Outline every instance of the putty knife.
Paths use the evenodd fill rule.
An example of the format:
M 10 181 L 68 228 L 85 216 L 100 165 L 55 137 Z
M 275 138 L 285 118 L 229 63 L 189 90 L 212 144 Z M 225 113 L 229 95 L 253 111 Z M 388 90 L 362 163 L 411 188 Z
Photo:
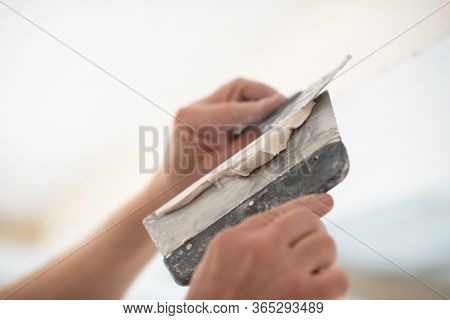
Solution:
M 315 99 L 316 103 L 307 121 L 292 133 L 287 148 L 266 164 L 252 172 L 248 177 L 235 176 L 222 178 L 217 186 L 211 186 L 191 202 L 184 206 L 165 216 L 149 215 L 144 221 L 144 225 L 164 257 L 164 261 L 175 281 L 181 285 L 187 285 L 192 275 L 201 259 L 210 240 L 224 228 L 237 224 L 249 216 L 268 210 L 292 199 L 309 194 L 328 191 L 339 183 L 346 177 L 349 167 L 349 161 L 345 147 L 340 137 L 328 92 L 324 92 Z M 270 125 L 291 112 L 295 106 L 290 103 L 303 95 L 299 93 L 289 99 L 287 103 L 261 123 L 259 127 L 263 132 L 270 129 Z

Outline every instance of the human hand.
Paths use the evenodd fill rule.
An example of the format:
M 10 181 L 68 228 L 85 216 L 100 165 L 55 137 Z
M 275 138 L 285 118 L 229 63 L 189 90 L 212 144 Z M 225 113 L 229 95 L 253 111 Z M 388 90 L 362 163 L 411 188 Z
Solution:
M 328 235 L 319 217 L 331 211 L 333 204 L 332 198 L 326 194 L 316 194 L 291 201 L 270 211 L 253 216 L 236 226 L 225 229 L 218 234 L 210 243 L 201 262 L 191 280 L 191 285 L 187 298 L 196 299 L 335 299 L 344 295 L 348 287 L 347 274 L 333 266 L 336 258 L 336 249 L 333 239 Z
M 156 179 L 162 181 L 164 186 L 171 186 L 172 195 L 178 193 L 258 137 L 260 133 L 254 128 L 247 129 L 239 137 L 232 137 L 231 131 L 235 126 L 256 124 L 281 105 L 284 99 L 277 91 L 261 83 L 242 79 L 238 79 L 223 86 L 209 96 L 179 110 L 176 115 L 169 145 L 164 161 L 164 167 L 158 172 Z

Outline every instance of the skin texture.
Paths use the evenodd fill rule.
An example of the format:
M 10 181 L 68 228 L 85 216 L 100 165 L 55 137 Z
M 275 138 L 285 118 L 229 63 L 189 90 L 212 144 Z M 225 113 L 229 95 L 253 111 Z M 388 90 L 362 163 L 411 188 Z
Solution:
M 249 218 L 239 225 L 224 230 L 215 237 L 208 247 L 204 257 L 192 279 L 188 298 L 193 299 L 335 299 L 344 295 L 348 287 L 347 277 L 344 272 L 333 267 L 336 257 L 336 249 L 333 239 L 328 235 L 319 217 L 331 211 L 333 204 L 332 198 L 326 194 L 317 194 L 294 200 L 267 212 Z M 232 266 L 233 272 L 226 272 L 225 266 Z
M 158 208 L 210 170 L 256 138 L 259 132 L 249 129 L 236 139 L 231 136 L 230 131 L 235 125 L 256 123 L 276 109 L 285 99 L 273 89 L 261 83 L 238 79 L 220 88 L 209 96 L 181 109 L 177 114 L 174 122 L 172 135 L 163 166 L 150 183 L 142 192 L 116 212 L 108 222 L 86 241 L 46 266 L 2 291 L 0 297 L 7 299 L 120 299 L 129 286 L 156 251 L 142 224 L 144 217 Z M 188 297 L 193 299 L 278 298 L 336 298 L 345 292 L 346 283 L 344 274 L 332 267 L 335 257 L 335 249 L 320 222 L 317 214 L 297 202 L 292 202 L 281 207 L 247 220 L 239 226 L 228 229 L 218 235 L 208 248 L 205 256 L 193 278 Z M 327 196 L 320 201 L 318 197 L 309 197 L 305 200 L 322 215 L 332 207 L 322 204 L 332 199 Z M 310 271 L 318 268 L 323 271 L 317 274 Z M 231 268 L 240 272 L 227 273 Z

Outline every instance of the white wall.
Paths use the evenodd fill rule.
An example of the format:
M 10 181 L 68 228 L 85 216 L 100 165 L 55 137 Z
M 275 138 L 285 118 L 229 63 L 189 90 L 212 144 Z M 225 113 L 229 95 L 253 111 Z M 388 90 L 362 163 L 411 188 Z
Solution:
M 237 76 L 245 76 L 268 82 L 287 94 L 303 88 L 350 52 L 357 61 L 438 7 L 443 1 L 349 1 L 229 1 L 221 3 L 208 1 L 177 1 L 167 2 L 145 1 L 5 1 L 11 6 L 154 101 L 173 114 L 178 107 L 209 92 L 222 83 Z M 154 107 L 0 4 L 0 223 L 27 231 L 14 233 L 0 229 L 0 284 L 19 276 L 83 237 L 116 208 L 148 182 L 151 176 L 138 174 L 138 125 L 154 125 L 160 128 L 171 123 L 171 117 Z M 449 51 L 450 5 L 333 83 L 330 90 L 344 141 L 352 158 L 349 178 L 333 192 L 337 205 L 334 215 L 335 221 L 363 217 L 374 204 L 391 203 L 443 185 L 448 182 L 450 171 L 446 168 L 449 158 L 447 143 L 450 136 L 447 125 L 449 97 Z M 183 292 L 172 284 L 161 264 L 155 263 L 130 292 L 130 297 L 181 297 Z

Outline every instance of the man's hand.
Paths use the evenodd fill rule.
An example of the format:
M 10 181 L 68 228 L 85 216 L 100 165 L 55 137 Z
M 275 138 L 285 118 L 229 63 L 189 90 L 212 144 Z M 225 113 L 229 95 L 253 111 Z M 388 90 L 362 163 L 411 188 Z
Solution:
M 319 218 L 331 210 L 333 203 L 332 198 L 326 194 L 318 194 L 291 201 L 281 206 L 249 218 L 240 224 L 223 230 L 211 241 L 199 266 L 191 280 L 191 287 L 187 298 L 192 299 L 335 299 L 344 295 L 348 287 L 348 281 L 345 273 L 333 267 L 336 257 L 336 248 L 332 239 L 328 234 Z
M 179 110 L 175 118 L 170 142 L 164 161 L 164 166 L 155 177 L 156 182 L 163 182 L 162 189 L 166 186 L 170 186 L 172 195 L 178 193 L 241 149 L 256 138 L 259 134 L 258 130 L 250 129 L 245 131 L 238 137 L 232 137 L 231 131 L 235 126 L 256 124 L 280 106 L 285 99 L 276 90 L 260 83 L 242 79 L 238 79 L 225 85 L 209 96 Z

